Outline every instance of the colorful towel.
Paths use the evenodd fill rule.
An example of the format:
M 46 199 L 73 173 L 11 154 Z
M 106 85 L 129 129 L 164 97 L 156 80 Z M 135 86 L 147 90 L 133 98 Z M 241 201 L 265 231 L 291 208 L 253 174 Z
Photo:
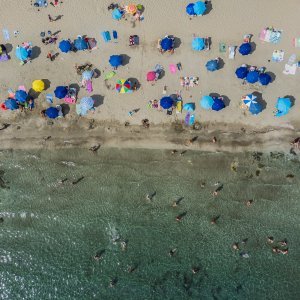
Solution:
M 261 41 L 268 42 L 276 44 L 280 42 L 281 38 L 282 31 L 273 29 L 271 28 L 264 28 L 260 33 L 259 37 Z
M 101 35 L 104 41 L 105 42 L 109 42 L 111 39 L 109 31 L 105 31 L 101 32 Z
M 4 40 L 7 41 L 10 39 L 9 31 L 7 29 L 3 29 L 2 33 L 3 31 Z
M 176 65 L 174 64 L 170 64 L 169 67 L 171 73 L 174 74 L 176 73 L 177 69 Z
M 283 74 L 288 75 L 295 75 L 297 70 L 297 65 L 296 63 L 292 65 L 286 64 L 285 65 L 285 70 L 284 68 Z
M 293 38 L 293 46 L 297 48 L 300 48 L 300 37 L 298 38 Z
M 88 93 L 91 93 L 93 91 L 92 80 L 87 80 L 86 83 L 86 89 Z
M 283 61 L 284 57 L 284 51 L 280 50 L 274 50 L 272 56 L 272 61 L 275 62 L 279 62 Z
M 0 56 L 0 62 L 8 61 L 9 60 L 9 56 L 7 54 L 3 54 L 1 55 Z

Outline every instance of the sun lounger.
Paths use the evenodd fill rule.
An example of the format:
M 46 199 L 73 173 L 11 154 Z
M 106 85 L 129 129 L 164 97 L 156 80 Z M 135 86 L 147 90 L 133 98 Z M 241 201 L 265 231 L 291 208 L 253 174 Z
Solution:
M 229 51 L 229 59 L 233 59 L 232 60 L 235 58 L 235 54 L 236 46 L 230 46 L 228 47 Z
M 116 41 L 118 39 L 118 35 L 117 31 L 113 30 L 113 37 Z

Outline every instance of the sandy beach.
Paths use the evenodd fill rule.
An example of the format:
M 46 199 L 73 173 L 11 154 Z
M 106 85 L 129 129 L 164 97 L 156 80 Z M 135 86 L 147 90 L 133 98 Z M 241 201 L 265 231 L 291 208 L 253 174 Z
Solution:
M 289 150 L 288 142 L 297 136 L 299 125 L 298 113 L 299 109 L 297 98 L 299 94 L 299 71 L 294 75 L 286 75 L 282 73 L 285 64 L 291 54 L 299 54 L 299 50 L 292 45 L 292 38 L 299 35 L 297 20 L 300 10 L 296 0 L 289 0 L 286 4 L 278 0 L 271 1 L 221 0 L 212 1 L 208 14 L 190 19 L 185 12 L 185 8 L 189 1 L 145 1 L 144 21 L 133 23 L 130 16 L 118 21 L 113 20 L 107 7 L 112 1 L 80 0 L 65 1 L 57 7 L 50 6 L 38 9 L 30 5 L 30 1 L 24 1 L 21 6 L 17 0 L 3 2 L 0 15 L 3 28 L 9 29 L 11 39 L 5 43 L 12 57 L 10 61 L 1 63 L 0 80 L 1 84 L 0 95 L 4 101 L 7 97 L 7 90 L 23 85 L 29 90 L 34 79 L 48 79 L 49 87 L 39 95 L 33 112 L 7 111 L 0 111 L 1 122 L 11 124 L 9 128 L 1 131 L 1 148 L 22 148 L 39 147 L 44 144 L 42 137 L 50 135 L 53 146 L 64 145 L 62 141 L 72 139 L 72 144 L 77 146 L 99 141 L 108 146 L 127 147 L 172 148 L 179 145 L 184 148 L 182 141 L 195 135 L 202 137 L 192 146 L 197 149 L 241 151 L 245 145 L 251 145 L 250 149 Z M 76 114 L 74 105 L 70 105 L 67 113 L 62 120 L 55 120 L 53 125 L 40 117 L 40 110 L 49 106 L 45 100 L 46 94 L 52 93 L 57 85 L 79 84 L 80 77 L 76 74 L 74 64 L 91 63 L 101 72 L 101 76 L 93 81 L 94 90 L 91 95 L 96 101 L 96 112 L 85 117 L 80 117 Z M 156 111 L 148 108 L 148 101 L 155 99 L 161 99 L 164 85 L 167 85 L 167 94 L 174 94 L 181 90 L 184 103 L 196 102 L 195 117 L 203 129 L 194 132 L 189 128 L 174 130 L 178 123 L 180 128 L 186 113 L 168 115 L 163 111 Z M 53 33 L 59 31 L 59 41 L 68 38 L 75 39 L 78 34 L 96 38 L 99 49 L 66 54 L 60 52 L 57 45 L 42 45 L 40 32 L 49 30 Z M 235 76 L 235 69 L 243 63 L 266 67 L 267 71 L 273 73 L 275 79 L 268 87 L 243 85 Z M 255 50 L 251 55 L 242 56 L 237 52 L 234 60 L 228 60 L 228 53 L 219 53 L 219 42 L 225 42 L 226 46 L 242 44 L 244 34 L 253 34 L 252 40 Z M 254 116 L 240 109 L 241 96 L 256 91 L 266 104 L 266 108 L 259 115 Z M 211 93 L 215 93 L 226 97 L 228 106 L 220 112 L 204 111 L 199 104 L 200 97 Z M 32 41 L 34 48 L 32 63 L 21 66 L 14 55 L 15 47 L 24 41 Z M 114 88 L 116 80 L 122 78 L 137 78 L 141 85 L 140 89 L 132 94 L 119 95 Z M 128 56 L 128 63 L 118 68 L 117 75 L 105 84 L 103 75 L 113 69 L 107 61 L 112 54 L 123 54 Z M 174 54 L 160 54 L 157 49 L 157 40 L 167 34 L 173 34 L 179 41 Z M 283 31 L 280 44 L 263 43 L 258 39 L 259 32 L 268 25 Z M 274 118 L 275 103 L 278 97 L 288 96 L 295 102 L 288 116 Z M 211 37 L 211 51 L 196 52 L 191 49 L 192 34 Z M 165 75 L 153 86 L 146 81 L 146 73 L 158 63 L 164 66 Z M 187 91 L 182 89 L 179 80 L 180 76 L 199 76 L 199 85 L 191 88 Z M 216 72 L 208 72 L 205 67 L 206 62 L 219 56 L 224 62 L 224 66 Z M 100 34 L 103 30 L 115 30 L 119 33 L 117 42 L 104 43 Z M 269 62 L 275 49 L 283 50 L 285 54 L 283 62 Z M 140 46 L 129 47 L 128 40 L 130 34 L 137 34 L 140 38 Z M 175 74 L 170 74 L 169 65 L 178 63 L 182 64 L 183 69 Z M 45 57 L 50 50 L 60 53 L 53 63 Z M 150 130 L 144 129 L 140 125 L 143 118 L 150 120 Z M 209 144 L 213 135 L 220 135 L 220 142 L 213 146 Z M 47 14 L 54 16 L 63 15 L 60 20 L 50 23 Z M 88 95 L 84 88 L 79 91 L 78 99 Z M 127 113 L 134 109 L 141 109 L 131 117 Z M 130 123 L 129 128 L 124 128 L 125 121 Z M 20 31 L 16 38 L 13 34 L 15 30 Z M 94 125 L 89 131 L 91 119 Z M 55 104 L 64 103 L 56 100 Z

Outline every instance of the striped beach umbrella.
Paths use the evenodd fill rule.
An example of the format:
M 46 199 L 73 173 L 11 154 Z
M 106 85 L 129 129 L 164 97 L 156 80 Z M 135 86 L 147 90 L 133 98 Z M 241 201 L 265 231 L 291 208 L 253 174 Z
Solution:
M 131 84 L 128 80 L 122 79 L 121 79 L 117 81 L 116 86 L 117 87 L 115 87 L 118 92 L 122 94 L 125 93 L 130 93 L 132 92 L 132 88 Z
M 250 112 L 254 115 L 256 115 L 262 111 L 262 107 L 260 103 L 257 101 L 257 97 L 256 96 L 252 94 L 248 94 L 248 95 L 242 98 L 243 103 L 247 106 Z

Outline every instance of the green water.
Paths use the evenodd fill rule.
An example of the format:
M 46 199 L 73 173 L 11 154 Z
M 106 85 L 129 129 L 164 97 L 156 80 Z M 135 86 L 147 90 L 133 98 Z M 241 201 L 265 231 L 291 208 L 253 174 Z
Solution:
M 238 154 L 187 152 L 182 156 L 165 151 L 101 149 L 96 155 L 86 150 L 74 150 L 50 152 L 0 152 L 0 216 L 4 219 L 0 224 L 0 299 L 300 299 L 300 236 L 299 232 L 300 202 L 300 162 L 294 157 L 265 155 L 258 157 L 251 154 Z M 287 238 L 289 255 L 274 254 L 266 239 L 272 235 L 276 242 Z M 216 198 L 212 193 L 222 183 L 223 187 Z M 172 207 L 173 200 L 184 197 L 176 208 Z M 232 250 L 233 242 L 239 242 L 240 251 Z M 176 215 L 186 213 L 181 222 L 176 222 Z M 231 170 L 232 161 L 237 162 L 237 172 Z M 103 252 L 100 261 L 92 258 L 99 252 Z M 127 241 L 127 250 L 122 250 L 121 241 Z M 250 207 L 245 206 L 245 200 L 254 199 Z M 211 224 L 211 218 L 220 216 L 215 225 Z M 169 251 L 174 248 L 178 249 L 173 257 L 169 255 Z M 193 274 L 191 270 L 193 266 L 199 268 L 199 273 Z M 151 201 L 144 196 L 157 192 Z M 114 278 L 116 282 L 115 287 L 108 287 Z M 241 252 L 248 253 L 248 258 L 240 257 Z M 72 182 L 85 177 L 76 184 Z M 291 173 L 294 178 L 286 178 Z M 240 242 L 247 238 L 246 244 Z

